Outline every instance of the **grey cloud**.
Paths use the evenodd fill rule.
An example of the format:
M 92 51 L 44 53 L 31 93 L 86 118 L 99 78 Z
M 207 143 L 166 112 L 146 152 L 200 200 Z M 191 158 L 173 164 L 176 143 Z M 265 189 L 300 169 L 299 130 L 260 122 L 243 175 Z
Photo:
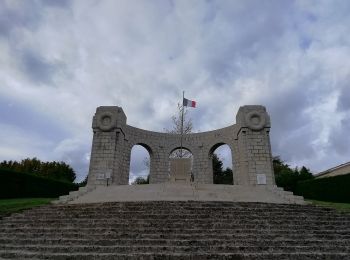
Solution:
M 24 27 L 32 30 L 38 27 L 42 16 L 40 10 L 41 10 L 38 5 L 36 1 L 15 1 L 11 2 L 1 1 L 0 4 L 0 36 L 8 37 L 13 30 L 18 27 Z
M 130 124 L 151 130 L 161 130 L 171 122 L 171 115 L 176 110 L 176 100 L 172 111 L 158 111 L 157 101 L 180 99 L 183 88 L 190 98 L 202 97 L 205 101 L 197 99 L 200 108 L 190 111 L 196 130 L 206 130 L 232 124 L 236 113 L 235 108 L 247 101 L 265 105 L 272 117 L 271 135 L 274 154 L 282 155 L 282 159 L 299 161 L 304 158 L 310 158 L 309 162 L 314 162 L 318 155 L 312 144 L 322 138 L 320 132 L 314 130 L 315 123 L 306 111 L 318 106 L 328 96 L 341 89 L 337 113 L 349 111 L 350 89 L 343 82 L 331 89 L 327 75 L 335 73 L 328 69 L 349 59 L 343 56 L 344 60 L 316 59 L 326 52 L 338 49 L 338 42 L 346 43 L 348 33 L 345 28 L 341 29 L 349 10 L 346 6 L 341 7 L 323 2 L 315 7 L 295 1 L 199 1 L 192 3 L 188 1 L 146 1 L 138 3 L 131 1 L 92 1 L 76 1 L 73 6 L 70 1 L 22 1 L 19 8 L 13 8 L 0 2 L 0 34 L 4 35 L 3 40 L 14 46 L 12 56 L 15 62 L 9 61 L 10 70 L 18 70 L 19 77 L 12 77 L 19 95 L 25 96 L 40 83 L 55 85 L 50 94 L 59 96 L 47 108 L 65 118 L 67 130 L 75 127 L 73 122 L 87 116 L 87 110 L 80 107 L 103 105 L 122 105 Z M 88 162 L 83 158 L 89 153 L 91 140 L 86 138 L 87 146 L 79 144 L 73 150 L 62 151 L 62 158 L 72 163 L 81 176 L 86 173 Z M 336 130 L 325 153 L 348 152 L 341 141 L 348 128 L 348 122 L 345 118 L 340 128 Z M 2 120 L 26 129 L 20 121 L 26 122 L 18 111 L 4 109 Z M 58 57 L 64 57 L 64 63 L 47 58 L 52 52 Z M 22 27 L 29 30 L 12 37 L 11 32 Z M 238 86 L 237 82 L 254 82 L 246 88 Z M 49 43 L 40 50 L 35 47 L 45 40 Z M 42 100 L 36 100 L 37 106 L 48 101 L 43 95 Z M 135 174 L 143 170 L 140 163 L 135 166 Z M 61 8 L 72 10 L 73 16 L 67 15 Z M 57 30 L 57 24 L 67 26 L 67 30 Z M 61 19 L 56 23 L 50 19 L 56 14 Z M 51 132 L 51 125 L 37 124 Z M 42 133 L 40 129 L 30 126 L 28 130 Z M 74 139 L 79 131 L 75 129 L 69 138 Z M 259 82 L 270 86 L 259 89 Z M 19 60 L 21 68 L 12 68 Z M 5 113 L 13 113 L 17 117 L 11 118 Z M 53 30 L 58 37 L 51 40 Z M 89 122 L 84 130 L 91 131 Z M 226 109 L 229 104 L 233 108 L 230 112 Z M 37 114 L 24 114 L 29 118 Z M 66 96 L 72 101 L 68 106 Z M 57 137 L 62 134 L 52 131 Z M 299 57 L 293 62 L 289 61 L 295 57 Z M 324 121 L 322 114 L 318 120 Z M 68 77 L 66 70 L 73 76 Z
M 0 1 L 0 36 L 9 37 L 12 31 L 17 28 L 26 28 L 30 30 L 34 30 L 37 29 L 41 22 L 45 11 L 44 7 L 47 6 L 66 8 L 70 6 L 71 0 L 43 0 L 37 1 L 33 0 L 19 1 L 14 0 L 12 1 Z
M 350 81 L 349 83 L 350 76 L 345 84 L 347 84 L 347 86 L 344 86 L 341 90 L 339 94 L 339 97 L 337 103 L 337 109 L 340 111 L 346 111 L 350 110 Z
M 72 150 L 66 151 L 57 159 L 63 161 L 67 163 L 75 170 L 76 174 L 76 178 L 75 182 L 80 182 L 84 180 L 88 173 L 88 165 L 89 161 L 87 159 L 87 155 L 89 155 L 88 151 L 90 146 L 86 144 L 85 146 L 78 146 L 74 149 Z
M 311 104 L 308 100 L 308 93 L 305 93 L 305 90 L 301 88 L 294 88 L 292 90 L 281 92 L 280 96 L 276 95 L 271 95 L 271 99 L 267 101 L 266 105 L 272 121 L 271 140 L 273 149 L 275 154 L 283 156 L 285 160 L 291 160 L 293 157 L 298 158 L 309 157 L 313 156 L 315 152 L 309 145 L 312 139 L 317 137 L 311 134 L 312 128 L 307 126 L 311 124 L 311 118 L 305 114 L 305 110 Z M 302 128 L 303 132 L 297 132 Z
M 32 133 L 40 136 L 44 139 L 46 139 L 54 142 L 58 142 L 67 137 L 68 133 L 63 127 L 56 123 L 54 118 L 50 118 L 42 113 L 35 111 L 29 106 L 21 103 L 15 100 L 6 98 L 4 97 L 0 97 L 0 115 L 1 121 L 7 122 L 6 124 L 14 126 L 21 129 L 25 129 L 27 133 Z
M 332 129 L 332 131 L 330 135 L 329 145 L 331 150 L 333 150 L 339 155 L 344 156 L 345 154 L 349 153 L 350 149 L 350 141 L 349 137 L 350 127 L 350 115 L 348 115 L 343 119 L 342 119 L 339 126 L 334 129 Z
M 39 54 L 31 50 L 26 50 L 21 53 L 20 58 L 22 62 L 22 68 L 25 73 L 33 82 L 40 83 L 52 83 L 54 75 L 64 69 L 64 65 L 60 62 L 51 62 L 47 60 Z
M 200 60 L 199 66 L 203 66 L 204 69 L 209 72 L 212 80 L 219 86 L 223 86 L 227 80 L 239 78 L 243 73 L 247 73 L 247 67 L 240 64 L 256 63 L 257 58 L 265 54 L 276 54 L 281 47 L 281 38 L 287 30 L 294 30 L 293 25 L 294 18 L 292 14 L 295 12 L 295 6 L 288 1 L 274 1 L 264 2 L 248 1 L 243 5 L 236 2 L 232 2 L 230 8 L 226 2 L 218 1 L 217 4 L 218 11 L 202 35 L 202 40 L 198 47 L 200 51 L 198 59 Z
M 71 0 L 40 0 L 41 5 L 45 5 L 54 7 L 65 8 L 69 7 L 72 2 Z

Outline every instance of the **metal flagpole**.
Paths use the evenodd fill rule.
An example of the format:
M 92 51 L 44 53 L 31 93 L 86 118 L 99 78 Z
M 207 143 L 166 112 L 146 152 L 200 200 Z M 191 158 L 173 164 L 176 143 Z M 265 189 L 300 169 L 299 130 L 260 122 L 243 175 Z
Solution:
M 180 148 L 180 158 L 184 157 L 183 156 L 182 150 L 183 144 L 183 128 L 184 112 L 184 90 L 183 93 L 182 109 L 181 120 L 181 136 L 180 141 L 181 139 L 180 143 L 181 141 Z

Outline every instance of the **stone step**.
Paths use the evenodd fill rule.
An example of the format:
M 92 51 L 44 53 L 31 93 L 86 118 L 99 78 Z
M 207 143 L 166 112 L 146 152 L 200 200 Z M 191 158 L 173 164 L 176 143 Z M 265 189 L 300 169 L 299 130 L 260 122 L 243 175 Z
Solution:
M 200 252 L 178 253 L 166 253 L 162 252 L 150 253 L 136 253 L 134 252 L 126 254 L 120 253 L 87 253 L 83 252 L 79 253 L 66 253 L 30 252 L 6 250 L 7 251 L 0 250 L 0 257 L 3 257 L 7 259 L 49 259 L 57 260 L 76 259 L 97 259 L 112 260 L 116 259 L 129 260 L 141 259 L 146 260 L 154 260 L 159 259 L 170 260 L 197 260 L 220 259 L 226 260 L 227 259 L 240 259 L 261 260 L 265 259 L 272 260 L 290 259 L 297 260 L 303 260 L 307 259 L 311 260 L 316 259 L 327 259 L 348 260 L 349 258 L 349 254 L 340 252 L 334 253 L 324 252 L 320 253 L 314 252 L 313 253 L 307 252 L 286 253 L 274 252 L 264 253 L 266 252 L 246 253 L 208 253 Z
M 31 233 L 15 232 L 3 233 L 3 239 L 26 239 L 30 240 L 41 239 L 84 239 L 95 240 L 118 239 L 172 239 L 187 240 L 195 238 L 199 240 L 205 239 L 234 240 L 256 239 L 265 240 L 298 240 L 303 241 L 336 240 L 341 239 L 345 240 L 350 240 L 350 233 L 323 234 L 319 233 L 307 233 L 307 234 L 298 232 L 290 233 L 283 231 L 279 233 L 274 232 L 268 233 L 261 233 L 261 234 L 251 231 L 245 232 L 242 230 L 238 232 L 231 232 L 220 233 L 215 232 L 207 233 L 192 233 L 188 234 L 184 233 L 140 233 L 136 231 L 132 232 L 99 232 L 95 234 L 83 232 L 74 232 L 36 233 Z
M 335 234 L 342 235 L 349 235 L 350 231 L 349 228 L 345 229 L 333 229 L 335 228 L 327 229 L 311 229 L 303 232 L 298 229 L 283 228 L 283 229 L 276 227 L 264 229 L 256 229 L 255 227 L 249 228 L 242 227 L 230 229 L 225 227 L 220 229 L 218 228 L 213 229 L 193 228 L 184 229 L 182 228 L 161 228 L 157 229 L 151 228 L 143 228 L 137 229 L 132 227 L 120 229 L 121 228 L 99 228 L 91 227 L 87 228 L 79 227 L 56 227 L 52 228 L 46 227 L 15 227 L 11 228 L 4 228 L 0 229 L 0 236 L 6 236 L 6 234 L 11 234 L 19 232 L 24 233 L 44 233 L 52 235 L 60 233 L 82 233 L 94 235 L 97 234 L 129 234 L 135 232 L 145 234 L 161 234 L 165 233 L 186 234 L 198 233 L 203 234 L 209 234 L 213 233 L 218 234 L 230 234 L 234 233 L 249 234 L 263 234 L 267 232 L 270 234 L 294 234 L 305 233 L 317 235 L 331 235 Z
M 155 245 L 159 246 L 163 245 L 176 246 L 215 246 L 267 246 L 272 247 L 300 245 L 305 246 L 323 246 L 331 243 L 333 246 L 342 247 L 346 247 L 350 246 L 350 241 L 336 240 L 326 240 L 316 239 L 312 240 L 300 239 L 297 240 L 293 239 L 285 239 L 271 240 L 256 238 L 228 240 L 224 239 L 207 239 L 209 238 L 199 239 L 195 238 L 189 239 L 132 239 L 128 238 L 120 239 L 111 238 L 99 239 L 90 238 L 80 239 L 54 238 L 36 238 L 32 239 L 14 238 L 0 238 L 0 244 L 4 246 L 33 245 L 44 245 L 48 246 L 57 245 L 63 245 L 70 246 L 74 245 L 85 246 L 114 246 L 126 246 L 130 245 L 137 246 L 151 246 Z
M 165 201 L 159 200 L 161 201 L 139 201 L 131 202 L 133 201 L 123 202 L 104 202 L 92 203 L 76 204 L 72 204 L 58 205 L 61 207 L 73 207 L 78 205 L 82 205 L 85 207 L 94 207 L 97 205 L 117 205 L 124 206 L 124 205 L 133 207 L 134 206 L 154 205 L 181 206 L 200 206 L 213 207 L 217 207 L 218 202 L 224 207 L 243 207 L 247 206 L 252 207 L 274 207 L 283 208 L 281 207 L 288 208 L 301 208 L 311 206 L 313 205 L 284 204 L 278 203 L 251 202 L 241 202 L 219 201 L 193 201 L 195 200 L 171 201 L 172 200 Z
M 0 223 L 11 223 L 15 224 L 36 223 L 36 224 L 43 223 L 56 223 L 68 221 L 73 222 L 95 222 L 132 223 L 136 222 L 141 223 L 146 223 L 155 222 L 159 223 L 164 222 L 177 222 L 184 223 L 185 221 L 192 222 L 209 222 L 238 223 L 246 222 L 247 223 L 286 223 L 290 224 L 303 222 L 308 223 L 317 223 L 321 224 L 334 223 L 350 223 L 350 218 L 343 217 L 333 218 L 310 217 L 298 218 L 285 217 L 285 218 L 273 216 L 274 217 L 261 217 L 253 216 L 239 217 L 227 215 L 208 215 L 204 214 L 192 215 L 172 215 L 170 214 L 166 215 L 160 214 L 162 215 L 153 214 L 155 215 L 139 215 L 133 216 L 123 215 L 107 216 L 103 215 L 91 216 L 86 216 L 82 215 L 73 217 L 62 216 L 40 217 L 36 218 L 34 217 L 25 219 L 25 217 L 6 218 Z
M 196 228 L 201 229 L 251 229 L 272 230 L 277 228 L 273 223 L 221 223 L 216 221 L 204 223 L 186 223 L 185 219 L 183 223 L 173 223 L 169 222 L 163 223 L 154 223 L 146 222 L 141 224 L 137 223 L 130 225 L 125 225 L 125 223 L 101 222 L 97 220 L 96 221 L 86 222 L 78 222 L 72 221 L 68 223 L 64 222 L 65 221 L 59 222 L 28 223 L 12 224 L 2 224 L 0 227 L 0 232 L 5 229 L 15 228 L 13 229 L 24 228 L 31 228 L 34 230 L 42 228 L 40 227 L 53 228 L 68 228 L 76 226 L 80 228 L 88 228 L 93 225 L 96 228 L 117 228 L 121 230 L 140 229 L 146 229 L 161 230 L 169 228 L 170 229 L 179 229 L 184 230 Z M 349 223 L 342 223 L 318 225 L 317 223 L 306 223 L 300 222 L 295 225 L 288 223 L 281 223 L 277 229 L 291 229 L 307 231 L 316 229 L 323 230 L 340 229 L 350 231 L 350 227 Z
M 198 212 L 197 214 L 193 213 L 182 213 L 160 212 L 158 215 L 156 212 L 142 213 L 133 213 L 135 214 L 127 213 L 105 214 L 101 213 L 93 214 L 85 214 L 81 213 L 73 214 L 65 214 L 61 212 L 60 214 L 54 214 L 46 215 L 42 214 L 37 216 L 33 215 L 18 215 L 6 217 L 1 220 L 5 222 L 10 221 L 36 221 L 62 219 L 101 219 L 99 218 L 108 219 L 123 219 L 127 220 L 136 219 L 145 219 L 149 220 L 154 219 L 187 219 L 213 219 L 211 220 L 219 219 L 223 220 L 234 219 L 238 221 L 243 220 L 253 220 L 255 219 L 260 220 L 270 219 L 276 221 L 280 220 L 297 221 L 302 221 L 302 220 L 319 222 L 317 221 L 350 221 L 350 216 L 340 215 L 333 216 L 331 215 L 312 215 L 307 216 L 298 214 L 299 215 L 288 214 L 284 215 L 278 214 L 254 214 L 226 213 L 219 214 L 217 213 L 208 213 Z
M 262 214 L 265 215 L 274 214 L 285 215 L 292 214 L 296 216 L 301 215 L 314 215 L 323 216 L 321 215 L 332 216 L 330 215 L 340 216 L 344 214 L 335 212 L 325 211 L 315 211 L 311 212 L 306 210 L 302 211 L 301 210 L 297 210 L 267 209 L 252 210 L 250 209 L 203 209 L 176 209 L 163 207 L 160 209 L 153 208 L 143 209 L 107 209 L 109 208 L 91 209 L 87 210 L 83 209 L 52 209 L 37 211 L 32 210 L 21 213 L 14 214 L 14 216 L 19 216 L 24 214 L 31 215 L 52 215 L 56 213 L 61 214 L 78 214 L 76 213 L 85 214 L 131 214 L 135 213 L 142 214 L 146 214 L 154 212 L 161 213 L 180 213 L 193 214 L 198 212 L 203 213 L 212 214 L 219 211 L 225 214 L 235 214 L 244 215 L 253 214 L 258 215 Z
M 192 251 L 197 252 L 201 252 L 214 253 L 218 252 L 223 253 L 240 253 L 247 252 L 251 253 L 256 252 L 278 252 L 282 253 L 299 252 L 312 252 L 323 253 L 321 252 L 348 253 L 350 256 L 350 248 L 341 246 L 333 245 L 312 246 L 294 245 L 290 246 L 286 245 L 280 246 L 260 246 L 238 245 L 240 246 L 232 245 L 223 245 L 187 246 L 165 245 L 133 246 L 135 245 L 121 246 L 112 245 L 104 246 L 96 245 L 92 246 L 88 245 L 87 246 L 77 245 L 52 245 L 38 244 L 36 245 L 0 245 L 0 250 L 12 250 L 35 251 L 57 253 L 73 253 L 81 252 L 108 253 L 112 253 L 116 252 L 121 253 L 164 252 L 175 252 L 179 253 Z
M 237 205 L 233 203 L 229 204 L 224 204 L 222 205 L 218 203 L 214 204 L 202 204 L 198 203 L 192 204 L 182 204 L 171 202 L 168 204 L 164 203 L 152 202 L 146 202 L 143 204 L 109 203 L 80 204 L 64 205 L 52 205 L 39 207 L 32 211 L 41 211 L 49 209 L 55 209 L 58 207 L 63 210 L 70 209 L 83 209 L 87 210 L 91 209 L 95 210 L 96 209 L 106 208 L 111 209 L 126 209 L 135 210 L 139 209 L 146 210 L 150 208 L 161 208 L 166 207 L 166 208 L 195 210 L 200 209 L 233 209 L 259 210 L 268 208 L 272 210 L 276 209 L 280 210 L 295 211 L 301 210 L 322 211 L 335 211 L 332 209 L 310 205 L 302 205 L 280 204 L 268 204 L 268 205 L 261 203 L 262 204 L 244 205 Z
M 118 229 L 122 231 L 129 231 L 133 229 L 144 230 L 155 230 L 153 231 L 169 229 L 186 231 L 196 229 L 210 229 L 214 230 L 221 229 L 231 230 L 244 229 L 259 229 L 262 231 L 270 231 L 283 229 L 286 230 L 297 230 L 307 232 L 317 229 L 320 231 L 326 230 L 339 229 L 350 232 L 350 226 L 345 224 L 339 225 L 323 225 L 321 226 L 316 224 L 294 225 L 280 225 L 277 227 L 268 223 L 264 224 L 247 224 L 207 223 L 188 224 L 180 223 L 167 223 L 163 224 L 151 223 L 126 225 L 122 223 L 116 223 L 112 224 L 108 223 L 100 223 L 96 222 L 94 223 L 71 223 L 67 224 L 63 223 L 57 223 L 42 225 L 43 226 L 32 224 L 14 225 L 12 224 L 0 226 L 0 233 L 6 231 L 12 230 L 16 231 L 20 230 L 31 229 L 34 231 L 51 228 L 52 230 L 59 229 L 69 230 L 71 227 L 74 231 L 75 226 L 81 229 L 85 228 L 88 229 L 92 226 L 96 229 L 107 229 L 109 228 Z
M 333 227 L 342 228 L 349 228 L 350 224 L 350 221 L 320 221 L 317 223 L 308 220 L 302 221 L 292 221 L 270 220 L 246 220 L 248 221 L 232 219 L 225 220 L 215 219 L 211 220 L 205 219 L 187 219 L 170 221 L 153 219 L 148 220 L 140 219 L 133 221 L 126 221 L 122 219 L 82 219 L 76 220 L 40 220 L 36 222 L 13 221 L 5 222 L 0 224 L 0 230 L 3 228 L 8 228 L 20 226 L 23 227 L 38 227 L 42 226 L 49 227 L 69 227 L 73 225 L 78 225 L 81 227 L 89 227 L 93 225 L 96 228 L 105 228 L 112 227 L 114 228 L 128 226 L 132 226 L 135 228 L 145 227 L 150 228 L 166 227 L 173 228 L 210 227 L 217 228 L 224 227 L 235 228 L 240 227 L 242 228 L 257 227 L 261 228 L 275 226 L 284 227 L 303 229 L 303 228 L 310 229 L 316 228 L 320 229 L 324 228 L 329 229 Z
M 46 208 L 39 210 L 32 209 L 21 213 L 14 214 L 14 216 L 20 216 L 25 213 L 29 216 L 43 215 L 64 214 L 75 214 L 79 213 L 92 214 L 120 214 L 118 213 L 129 214 L 135 213 L 146 214 L 152 212 L 162 213 L 163 212 L 175 213 L 178 212 L 184 213 L 191 214 L 198 212 L 207 213 L 214 213 L 219 211 L 228 214 L 253 214 L 257 215 L 261 213 L 262 214 L 266 215 L 274 213 L 281 215 L 285 215 L 292 214 L 297 216 L 300 215 L 312 214 L 313 215 L 324 215 L 329 216 L 333 215 L 338 216 L 344 215 L 333 211 L 313 210 L 313 211 L 305 209 L 294 210 L 278 209 L 252 209 L 246 208 L 238 209 L 222 208 L 224 209 L 214 208 L 199 208 L 195 209 L 173 208 L 166 207 L 156 208 L 150 207 L 142 209 L 140 208 L 131 209 L 129 208 L 110 208 L 106 207 L 93 209 L 88 209 L 76 207 L 76 208 L 63 209 L 59 207 L 55 208 Z
M 20 213 L 13 214 L 11 218 L 20 217 L 32 217 L 36 216 L 47 217 L 54 215 L 59 216 L 68 216 L 91 215 L 97 215 L 101 214 L 106 215 L 148 215 L 157 214 L 166 215 L 175 214 L 182 215 L 180 214 L 194 215 L 198 214 L 217 215 L 221 215 L 217 212 L 222 212 L 223 215 L 233 215 L 238 217 L 251 216 L 273 216 L 288 217 L 292 216 L 299 217 L 308 217 L 306 216 L 315 217 L 345 217 L 350 218 L 349 214 L 344 214 L 332 212 L 326 213 L 322 212 L 318 213 L 306 212 L 299 212 L 291 211 L 289 212 L 280 210 L 276 211 L 266 209 L 266 210 L 259 212 L 260 211 L 230 210 L 224 210 L 220 211 L 219 209 L 215 210 L 176 210 L 164 208 L 157 210 L 153 209 L 149 209 L 144 211 L 138 210 L 119 211 L 115 211 L 99 209 L 86 211 L 77 209 L 75 210 L 63 210 L 58 208 L 56 211 L 46 212 L 37 212 L 27 211 Z
M 164 202 L 141 202 L 105 203 L 78 205 L 49 205 L 22 212 L 0 220 L 0 258 L 55 259 L 116 259 L 192 259 L 268 259 L 348 259 L 350 254 L 350 214 L 337 213 L 333 210 L 311 206 L 257 203 L 211 202 Z
M 350 215 L 342 214 L 322 214 L 324 213 L 317 214 L 313 213 L 283 212 L 268 212 L 270 213 L 264 212 L 248 212 L 236 211 L 227 212 L 223 211 L 222 214 L 217 213 L 220 211 L 176 211 L 172 212 L 165 209 L 165 210 L 157 212 L 156 210 L 145 211 L 145 212 L 140 211 L 110 212 L 106 211 L 96 212 L 87 212 L 83 211 L 69 212 L 60 211 L 62 212 L 56 214 L 52 213 L 29 213 L 25 212 L 11 216 L 12 219 L 17 218 L 29 218 L 37 216 L 41 218 L 48 218 L 53 216 L 60 217 L 71 217 L 88 216 L 88 217 L 101 216 L 102 215 L 107 217 L 118 216 L 122 216 L 129 217 L 137 215 L 142 217 L 147 216 L 155 215 L 170 216 L 170 215 L 175 217 L 183 215 L 192 216 L 201 215 L 205 216 L 224 217 L 243 217 L 241 218 L 250 217 L 259 217 L 292 218 L 338 218 L 340 217 L 350 219 Z
M 204 223 L 213 224 L 217 223 L 224 224 L 233 224 L 237 225 L 242 224 L 247 224 L 251 225 L 255 224 L 268 225 L 317 225 L 321 226 L 326 225 L 350 225 L 350 219 L 346 218 L 334 218 L 336 219 L 328 218 L 323 219 L 317 218 L 305 218 L 303 219 L 299 218 L 295 219 L 283 218 L 254 218 L 250 217 L 244 218 L 235 218 L 234 216 L 228 217 L 205 217 L 201 216 L 190 218 L 186 217 L 180 218 L 177 216 L 173 218 L 169 217 L 161 217 L 157 216 L 153 217 L 148 217 L 137 216 L 137 218 L 129 218 L 121 216 L 108 217 L 104 216 L 97 217 L 87 217 L 83 216 L 81 217 L 75 217 L 45 218 L 19 219 L 7 219 L 1 222 L 0 223 L 0 227 L 15 225 L 40 226 L 38 225 L 78 224 L 82 223 L 83 225 L 90 224 L 108 224 L 112 225 L 117 224 L 121 224 L 130 225 L 134 224 L 143 225 L 141 224 L 153 225 L 158 224 L 160 225 L 169 223 L 187 226 L 189 225 L 206 224 Z M 70 219 L 71 220 L 67 223 L 66 219 Z

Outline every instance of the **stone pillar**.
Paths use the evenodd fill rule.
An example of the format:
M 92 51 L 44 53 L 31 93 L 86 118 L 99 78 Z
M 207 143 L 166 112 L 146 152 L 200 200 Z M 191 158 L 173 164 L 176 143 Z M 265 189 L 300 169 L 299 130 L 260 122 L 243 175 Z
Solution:
M 212 158 L 209 153 L 207 147 L 201 147 L 203 148 L 199 150 L 201 151 L 195 151 L 193 155 L 194 155 L 193 169 L 194 177 L 194 182 L 198 183 L 209 184 L 213 184 L 213 175 Z
M 165 182 L 169 181 L 169 159 L 168 155 L 165 150 L 164 147 L 161 147 L 157 149 L 154 149 L 153 154 L 151 159 L 150 172 L 150 184 L 164 183 Z
M 120 176 L 120 178 L 119 182 L 115 182 L 114 184 L 119 185 L 128 185 L 129 183 L 130 167 L 131 155 L 132 145 L 129 144 L 128 140 L 125 140 L 121 150 L 118 158 L 116 158 L 115 170 L 115 174 L 116 176 Z
M 120 162 L 121 161 L 116 159 L 119 158 L 122 153 L 123 147 L 122 148 L 123 142 L 122 129 L 126 122 L 126 117 L 122 109 L 116 106 L 105 106 L 101 107 L 98 107 L 94 116 L 92 124 L 93 132 L 93 140 L 88 178 L 88 185 L 107 185 L 107 177 L 110 184 L 119 183 L 120 181 L 120 176 L 118 171 Z
M 239 154 L 238 145 L 238 140 L 234 140 L 232 144 L 230 144 L 231 152 L 232 164 L 233 180 L 233 184 L 236 185 L 240 184 L 245 182 L 241 180 L 239 178 L 238 170 L 237 170 L 239 163 L 240 158 Z
M 274 185 L 274 176 L 272 164 L 272 159 L 269 135 L 270 125 L 270 118 L 266 111 L 265 107 L 261 106 L 251 105 L 240 107 L 236 117 L 236 121 L 239 131 L 238 129 L 237 139 L 238 159 L 236 167 L 237 174 L 237 184 L 244 185 L 255 185 L 259 184 L 264 185 Z

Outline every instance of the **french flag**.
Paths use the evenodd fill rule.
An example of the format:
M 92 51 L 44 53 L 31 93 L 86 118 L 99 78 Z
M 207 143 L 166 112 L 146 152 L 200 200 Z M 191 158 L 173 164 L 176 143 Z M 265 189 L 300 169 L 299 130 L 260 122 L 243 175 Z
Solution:
M 183 106 L 191 107 L 195 108 L 196 106 L 196 101 L 189 100 L 185 98 L 183 98 Z

